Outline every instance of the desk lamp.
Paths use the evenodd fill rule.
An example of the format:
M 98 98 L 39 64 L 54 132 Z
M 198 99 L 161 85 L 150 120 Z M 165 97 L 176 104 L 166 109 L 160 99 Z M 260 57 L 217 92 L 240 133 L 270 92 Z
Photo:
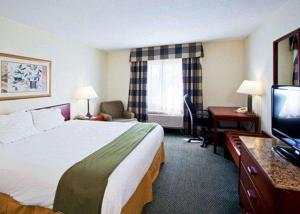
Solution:
M 262 89 L 259 83 L 259 82 L 256 81 L 244 80 L 240 86 L 237 91 L 237 93 L 243 94 L 247 94 L 248 96 L 247 108 L 248 114 L 253 114 L 252 107 L 252 96 L 255 95 L 262 95 Z
M 86 116 L 90 118 L 92 115 L 90 114 L 89 105 L 90 99 L 93 99 L 98 97 L 98 96 L 92 86 L 87 86 L 80 88 L 77 95 L 78 99 L 87 99 L 87 112 Z

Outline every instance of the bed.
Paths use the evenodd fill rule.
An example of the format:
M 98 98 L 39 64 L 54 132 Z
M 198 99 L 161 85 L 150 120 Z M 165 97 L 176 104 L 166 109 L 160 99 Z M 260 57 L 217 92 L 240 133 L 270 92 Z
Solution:
M 66 122 L 62 126 L 43 132 L 39 132 L 34 135 L 9 144 L 0 145 L 0 213 L 56 213 L 52 210 L 56 191 L 59 180 L 66 170 L 76 163 L 92 153 L 108 144 L 135 124 L 136 123 L 127 123 L 91 121 L 70 120 L 70 104 L 63 104 L 46 108 L 59 108 Z M 107 213 L 111 214 L 118 213 L 140 213 L 144 205 L 152 200 L 152 185 L 159 173 L 160 165 L 164 162 L 163 131 L 162 126 L 156 126 L 113 171 L 109 176 L 101 207 L 101 214 Z

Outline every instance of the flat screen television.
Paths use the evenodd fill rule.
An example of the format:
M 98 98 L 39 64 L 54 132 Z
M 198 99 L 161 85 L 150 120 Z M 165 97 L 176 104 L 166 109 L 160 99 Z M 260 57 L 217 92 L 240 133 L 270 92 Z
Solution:
M 283 142 L 289 146 L 277 146 L 273 148 L 276 152 L 286 159 L 290 161 L 295 165 L 300 166 L 300 86 L 283 86 L 277 85 L 272 87 L 272 134 Z

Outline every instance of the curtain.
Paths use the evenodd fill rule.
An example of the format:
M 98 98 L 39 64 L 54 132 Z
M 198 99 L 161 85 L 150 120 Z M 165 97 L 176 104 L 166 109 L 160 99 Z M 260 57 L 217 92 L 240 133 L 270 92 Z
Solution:
M 298 85 L 300 84 L 299 79 L 299 66 L 298 62 L 299 62 L 298 58 L 299 56 L 299 52 L 298 50 L 294 50 L 293 53 L 293 85 Z
M 130 78 L 129 91 L 128 106 L 128 110 L 134 113 L 138 121 L 142 122 L 146 122 L 147 120 L 147 106 L 146 102 L 147 92 L 146 87 L 147 89 L 147 62 L 143 61 L 139 61 L 137 62 L 131 62 L 131 69 Z
M 290 49 L 292 54 L 293 68 L 293 79 L 292 81 L 293 85 L 299 85 L 299 66 L 298 62 L 299 62 L 298 58 L 299 58 L 298 40 L 296 35 L 289 37 L 289 39 Z
M 172 59 L 170 60 L 156 60 L 148 62 L 148 66 L 147 95 L 147 101 L 148 113 L 160 113 L 177 116 L 183 116 L 183 93 L 182 70 L 182 59 Z
M 183 81 L 183 94 L 189 94 L 190 97 L 192 102 L 198 111 L 201 111 L 203 108 L 202 86 L 202 71 L 200 59 L 199 57 L 195 58 L 190 58 L 182 59 Z M 187 108 L 184 105 L 184 133 L 187 134 L 191 134 L 195 133 L 194 131 L 195 127 L 191 127 L 190 117 L 189 116 Z
M 130 80 L 129 93 L 128 110 L 134 112 L 138 120 L 142 122 L 147 121 L 147 61 L 155 60 L 174 59 L 182 59 L 183 65 L 182 65 L 184 76 L 192 78 L 189 79 L 190 83 L 186 82 L 183 82 L 184 86 L 184 92 L 188 91 L 193 98 L 195 103 L 201 107 L 202 107 L 202 86 L 197 83 L 201 83 L 201 77 L 200 58 L 204 56 L 203 47 L 201 41 L 192 43 L 169 45 L 158 46 L 142 48 L 137 48 L 131 49 L 129 61 L 131 62 L 131 76 Z
M 201 42 L 196 42 L 194 43 L 179 44 L 173 45 L 167 45 L 150 47 L 142 48 L 137 48 L 131 49 L 129 62 L 145 61 L 155 60 L 172 59 L 176 59 L 191 58 L 202 57 L 204 56 L 203 47 Z

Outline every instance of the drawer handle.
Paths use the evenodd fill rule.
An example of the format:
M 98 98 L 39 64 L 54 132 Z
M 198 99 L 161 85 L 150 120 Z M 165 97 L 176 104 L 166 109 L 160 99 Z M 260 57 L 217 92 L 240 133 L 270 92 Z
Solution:
M 255 167 L 253 166 L 249 166 L 248 165 L 247 170 L 250 174 L 255 175 L 257 174 L 257 171 Z
M 256 199 L 257 198 L 254 191 L 252 190 L 247 190 L 247 194 L 250 200 L 251 199 Z

